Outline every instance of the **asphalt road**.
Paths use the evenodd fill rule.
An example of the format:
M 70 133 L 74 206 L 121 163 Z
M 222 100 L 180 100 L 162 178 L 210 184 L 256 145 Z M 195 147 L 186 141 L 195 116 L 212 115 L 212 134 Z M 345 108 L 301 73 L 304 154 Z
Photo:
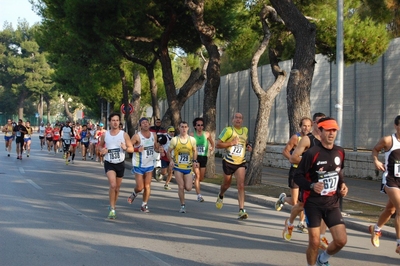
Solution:
M 178 213 L 179 203 L 176 184 L 172 184 L 172 190 L 167 191 L 163 189 L 163 183 L 153 182 L 151 197 L 148 204 L 151 212 L 147 214 L 140 212 L 141 196 L 131 205 L 126 203 L 126 199 L 134 187 L 134 180 L 128 168 L 125 173 L 125 177 L 117 206 L 117 220 L 113 221 L 106 220 L 108 201 L 108 183 L 103 170 L 99 163 L 91 161 L 82 161 L 78 152 L 75 165 L 65 165 L 61 154 L 50 154 L 39 149 L 37 136 L 35 136 L 31 157 L 17 160 L 15 154 L 8 158 L 4 148 L 4 138 L 0 139 L 0 200 L 0 265 L 193 265 L 306 265 L 305 254 L 308 236 L 304 234 L 294 234 L 292 242 L 287 242 L 282 239 L 283 220 L 288 216 L 286 212 L 278 212 L 267 206 L 247 202 L 246 207 L 250 218 L 242 222 L 236 219 L 238 209 L 237 200 L 228 196 L 224 200 L 224 206 L 220 211 L 215 208 L 215 192 L 204 185 L 203 195 L 206 201 L 202 203 L 197 202 L 194 190 L 186 194 L 187 214 Z M 369 234 L 356 230 L 348 229 L 348 242 L 345 248 L 330 260 L 331 265 L 399 265 L 400 257 L 394 252 L 395 246 L 393 239 L 382 238 L 380 248 L 374 248 L 370 243 Z

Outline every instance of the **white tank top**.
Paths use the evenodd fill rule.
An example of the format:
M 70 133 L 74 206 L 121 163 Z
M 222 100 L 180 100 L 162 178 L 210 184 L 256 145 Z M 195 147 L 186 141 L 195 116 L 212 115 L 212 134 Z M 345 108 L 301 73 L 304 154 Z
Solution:
M 108 150 L 104 157 L 104 160 L 110 163 L 117 164 L 125 161 L 125 153 L 121 147 L 121 143 L 125 143 L 124 135 L 124 131 L 120 130 L 118 134 L 114 136 L 112 136 L 107 130 L 105 133 L 105 137 L 104 139 L 105 143 L 105 147 Z
M 154 166 L 154 161 L 153 163 L 154 157 L 154 147 L 155 139 L 153 133 L 150 132 L 151 134 L 149 138 L 145 138 L 141 133 L 142 132 L 138 132 L 138 133 L 140 140 L 140 146 L 144 147 L 144 151 L 142 152 L 134 152 L 132 158 L 132 166 L 137 167 L 149 167 Z M 136 148 L 139 147 L 139 146 L 136 146 Z

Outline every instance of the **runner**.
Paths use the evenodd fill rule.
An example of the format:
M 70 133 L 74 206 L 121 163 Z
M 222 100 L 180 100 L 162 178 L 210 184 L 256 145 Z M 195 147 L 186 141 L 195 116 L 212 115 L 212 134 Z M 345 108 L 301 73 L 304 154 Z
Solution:
M 245 155 L 246 149 L 250 152 L 252 151 L 252 147 L 247 143 L 248 135 L 248 131 L 247 127 L 242 127 L 243 117 L 241 113 L 235 113 L 232 120 L 233 126 L 227 127 L 220 134 L 215 148 L 226 150 L 226 154 L 223 158 L 222 164 L 223 164 L 224 179 L 219 192 L 216 202 L 216 208 L 220 210 L 223 206 L 223 198 L 224 194 L 231 185 L 232 177 L 233 173 L 235 175 L 237 182 L 239 208 L 238 219 L 248 219 L 248 214 L 244 207 L 245 197 L 244 182 L 245 178 L 246 164 Z
M 45 128 L 44 123 L 43 120 L 40 124 L 40 125 L 37 132 L 39 133 L 39 138 L 40 142 L 41 150 L 43 150 L 43 148 L 45 145 L 45 132 L 46 126 Z
M 66 121 L 65 125 L 62 128 L 61 135 L 63 151 L 63 157 L 65 160 L 66 165 L 68 165 L 70 161 L 69 157 L 70 155 L 70 151 L 71 139 L 75 139 L 74 133 L 73 130 L 70 125 L 71 125 L 70 121 Z
M 396 240 L 396 247 L 395 252 L 400 254 L 400 114 L 394 120 L 394 127 L 396 132 L 391 135 L 381 138 L 372 150 L 372 156 L 376 169 L 384 171 L 384 191 L 388 194 L 389 200 L 384 211 L 381 215 L 378 222 L 375 226 L 370 226 L 369 228 L 371 235 L 371 242 L 375 247 L 379 247 L 379 238 L 381 235 L 381 228 L 390 218 L 393 213 L 394 208 L 396 212 L 395 220 Z M 378 155 L 381 150 L 385 150 L 385 160 L 384 164 L 379 161 Z
M 6 133 L 5 134 L 4 138 L 5 140 L 5 146 L 7 152 L 8 150 L 8 157 L 10 157 L 12 146 L 13 138 L 14 140 L 13 129 L 12 120 L 8 118 L 7 123 L 4 127 L 3 125 L 2 132 Z
M 96 146 L 98 142 L 98 140 L 96 137 L 96 132 L 97 130 L 95 125 L 93 123 L 89 129 L 89 151 L 88 155 L 92 161 L 96 155 Z
M 71 159 L 71 164 L 74 164 L 75 155 L 76 151 L 76 148 L 79 144 L 80 137 L 80 133 L 78 129 L 77 129 L 75 124 L 72 124 L 72 129 L 73 137 L 71 139 L 71 143 L 69 153 L 70 151 Z
M 24 141 L 24 135 L 27 134 L 27 130 L 26 129 L 23 125 L 22 119 L 20 119 L 19 118 L 18 123 L 13 129 L 14 134 L 16 138 L 15 137 L 16 143 L 16 147 L 17 159 L 18 159 L 22 160 L 22 156 Z
M 97 143 L 95 147 L 96 157 L 96 162 L 100 161 L 100 164 L 103 165 L 104 157 L 101 155 L 99 147 L 99 143 Z M 100 122 L 98 130 L 96 132 L 95 139 L 100 139 L 100 137 L 107 131 L 104 128 L 104 124 Z
M 60 124 L 56 124 L 53 129 L 53 142 L 54 154 L 58 153 L 60 148 L 60 139 L 61 137 Z
M 294 173 L 297 168 L 297 164 L 291 164 L 289 172 L 288 184 L 290 191 L 291 197 L 287 197 L 285 193 L 281 193 L 277 202 L 275 205 L 276 210 L 280 211 L 285 203 L 291 204 L 289 205 L 294 206 L 298 203 L 299 193 L 299 188 L 297 184 L 293 180 Z M 283 150 L 283 155 L 289 160 L 291 155 L 301 139 L 310 133 L 312 125 L 312 120 L 307 117 L 303 117 L 301 120 L 299 125 L 301 130 L 295 134 L 291 137 Z M 304 213 L 302 210 L 299 215 L 300 219 L 300 223 L 297 226 L 297 230 L 302 233 L 308 233 L 307 229 L 304 224 Z
M 196 140 L 192 137 L 188 135 L 188 129 L 189 131 L 188 122 L 182 121 L 179 125 L 180 134 L 171 139 L 170 145 L 168 150 L 167 155 L 170 161 L 170 168 L 174 170 L 175 179 L 178 185 L 178 194 L 181 206 L 179 212 L 182 213 L 186 213 L 185 198 L 185 191 L 191 191 L 192 187 L 192 176 L 191 171 L 192 167 L 199 167 L 197 159 L 197 155 Z
M 195 188 L 197 195 L 197 201 L 202 202 L 204 201 L 200 191 L 200 182 L 204 179 L 209 152 L 212 152 L 214 148 L 214 141 L 210 133 L 204 130 L 204 118 L 198 117 L 193 120 L 193 126 L 195 130 L 191 135 L 196 139 L 197 153 L 198 154 L 197 159 L 199 163 L 199 168 L 193 168 L 195 175 Z
M 344 165 L 345 153 L 343 148 L 334 144 L 339 127 L 334 119 L 326 117 L 319 120 L 317 125 L 319 130 L 320 142 L 306 151 L 303 155 L 297 170 L 294 175 L 294 180 L 303 192 L 302 198 L 309 234 L 309 243 L 306 255 L 308 265 L 329 265 L 328 261 L 330 257 L 340 251 L 345 245 L 347 241 L 347 236 L 346 229 L 339 205 L 340 198 L 347 195 L 348 189 L 344 181 L 343 171 Z M 326 250 L 318 255 L 318 251 L 320 243 L 320 234 L 321 218 L 329 228 L 333 239 L 329 244 Z
M 134 152 L 132 158 L 132 167 L 133 165 L 132 173 L 135 175 L 136 185 L 133 192 L 128 198 L 128 203 L 131 204 L 137 196 L 137 194 L 143 191 L 143 199 L 140 211 L 147 213 L 149 212 L 148 203 L 147 205 L 150 196 L 152 175 L 154 168 L 154 154 L 155 150 L 159 150 L 159 146 L 157 142 L 157 137 L 155 133 L 149 130 L 150 125 L 148 119 L 143 116 L 139 121 L 140 131 L 131 137 L 131 141 L 134 148 Z
M 165 180 L 164 189 L 167 190 L 172 189 L 168 186 L 172 178 L 172 170 L 169 166 L 169 160 L 167 154 L 169 147 L 171 139 L 175 136 L 175 130 L 173 126 L 169 126 L 167 130 L 166 138 L 166 142 L 165 143 L 162 147 L 163 147 L 161 154 L 161 174 Z
M 53 148 L 54 143 L 53 142 L 53 128 L 52 128 L 50 123 L 47 123 L 47 126 L 45 130 L 45 133 L 47 145 L 47 149 L 49 153 L 50 153 Z
M 129 135 L 123 131 L 119 129 L 119 125 L 121 117 L 119 113 L 113 113 L 109 115 L 108 119 L 111 129 L 101 136 L 100 140 L 101 154 L 104 155 L 104 167 L 109 183 L 109 210 L 108 219 L 116 219 L 116 204 L 125 170 L 125 152 L 130 153 L 134 151 Z
M 31 136 L 33 132 L 33 128 L 30 125 L 30 121 L 26 121 L 25 126 L 27 132 L 24 136 L 24 149 L 27 153 L 27 157 L 30 157 L 31 141 Z
M 82 125 L 82 129 L 80 135 L 81 142 L 81 146 L 82 160 L 86 160 L 86 156 L 89 146 L 89 139 L 90 133 L 87 127 L 87 125 Z

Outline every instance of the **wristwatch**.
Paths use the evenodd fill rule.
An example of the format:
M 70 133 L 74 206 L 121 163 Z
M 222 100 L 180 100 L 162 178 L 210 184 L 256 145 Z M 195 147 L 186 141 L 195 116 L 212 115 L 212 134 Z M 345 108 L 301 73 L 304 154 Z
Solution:
M 315 183 L 311 183 L 310 186 L 310 190 L 314 190 L 314 187 Z

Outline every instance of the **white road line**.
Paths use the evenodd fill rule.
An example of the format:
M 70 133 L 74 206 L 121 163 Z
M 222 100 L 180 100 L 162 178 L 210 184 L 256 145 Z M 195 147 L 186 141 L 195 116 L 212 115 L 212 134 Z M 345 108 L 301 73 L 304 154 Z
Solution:
M 91 220 L 91 219 L 82 213 L 65 203 L 61 201 L 56 202 L 74 214 L 81 217 L 86 219 Z
M 19 167 L 19 172 L 22 174 L 26 173 L 25 172 L 23 167 Z
M 151 261 L 157 263 L 159 265 L 165 266 L 169 266 L 171 265 L 167 263 L 162 260 L 156 256 L 147 251 L 142 249 L 138 249 L 137 252 Z
M 29 179 L 26 179 L 28 183 L 29 183 L 34 187 L 37 189 L 41 189 L 39 190 L 43 189 L 33 181 Z

